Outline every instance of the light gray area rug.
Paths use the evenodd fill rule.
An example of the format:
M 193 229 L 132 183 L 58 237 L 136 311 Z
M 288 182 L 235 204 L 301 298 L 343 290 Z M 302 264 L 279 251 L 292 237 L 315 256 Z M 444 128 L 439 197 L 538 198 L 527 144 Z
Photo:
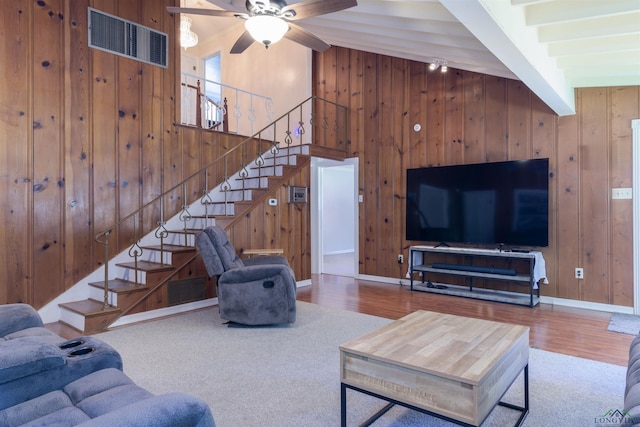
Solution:
M 628 334 L 633 335 L 637 335 L 640 331 L 640 316 L 631 314 L 619 313 L 612 313 L 612 315 L 608 327 L 608 331 Z
M 391 321 L 387 319 L 298 302 L 298 321 L 290 326 L 249 328 L 229 327 L 220 320 L 216 307 L 151 322 L 120 328 L 96 336 L 115 347 L 123 356 L 125 372 L 138 384 L 157 394 L 175 391 L 181 391 L 200 397 L 210 405 L 218 427 L 324 427 L 340 425 L 339 345 Z M 626 373 L 623 367 L 532 349 L 530 355 L 530 413 L 523 425 L 532 427 L 549 426 L 598 426 L 597 419 L 611 409 L 622 409 Z M 452 426 L 450 422 L 396 406 L 375 423 L 375 427 L 436 426 Z M 347 394 L 348 426 L 358 425 L 385 405 L 380 400 L 349 390 Z M 496 407 L 482 426 L 512 426 L 519 414 L 504 407 Z M 521 374 L 503 400 L 519 405 L 523 404 L 523 379 Z

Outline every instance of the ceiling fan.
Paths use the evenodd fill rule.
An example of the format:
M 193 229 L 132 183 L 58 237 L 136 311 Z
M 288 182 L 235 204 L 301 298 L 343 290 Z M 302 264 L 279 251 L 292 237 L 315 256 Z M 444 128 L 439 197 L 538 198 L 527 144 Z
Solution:
M 293 22 L 303 19 L 324 14 L 340 11 L 357 5 L 357 0 L 307 0 L 288 5 L 285 0 L 246 0 L 245 9 L 234 5 L 230 0 L 207 0 L 224 10 L 218 10 L 198 8 L 166 7 L 172 13 L 206 15 L 220 17 L 235 17 L 245 20 L 245 30 L 231 49 L 231 54 L 238 54 L 244 51 L 256 40 L 267 47 L 284 37 L 314 50 L 322 52 L 330 47 L 326 42 Z

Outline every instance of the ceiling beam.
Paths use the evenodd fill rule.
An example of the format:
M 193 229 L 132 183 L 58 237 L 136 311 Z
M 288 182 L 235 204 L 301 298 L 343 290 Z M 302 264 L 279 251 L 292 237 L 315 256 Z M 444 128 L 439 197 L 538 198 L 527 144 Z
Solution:
M 509 0 L 469 0 L 462 2 L 458 0 L 440 0 L 441 4 L 445 7 L 508 68 L 557 114 L 562 116 L 575 114 L 575 102 L 573 88 L 568 85 L 563 74 L 538 41 L 534 28 L 527 28 L 523 6 L 512 6 Z

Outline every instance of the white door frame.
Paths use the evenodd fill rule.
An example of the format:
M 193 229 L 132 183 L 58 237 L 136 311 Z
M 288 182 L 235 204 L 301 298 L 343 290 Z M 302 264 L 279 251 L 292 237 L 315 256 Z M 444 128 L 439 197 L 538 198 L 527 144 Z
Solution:
M 632 146 L 633 158 L 632 171 L 633 175 L 632 182 L 632 201 L 633 223 L 633 270 L 634 314 L 640 314 L 640 119 L 632 120 Z
M 311 239 L 311 274 L 322 274 L 322 256 L 323 252 L 322 233 L 321 209 L 322 179 L 322 169 L 334 165 L 352 164 L 354 167 L 354 184 L 353 188 L 354 200 L 358 201 L 359 194 L 358 187 L 358 158 L 349 158 L 343 161 L 334 161 L 312 157 L 311 162 L 311 182 L 310 203 Z M 354 205 L 354 277 L 358 277 L 359 273 L 359 207 L 357 201 Z

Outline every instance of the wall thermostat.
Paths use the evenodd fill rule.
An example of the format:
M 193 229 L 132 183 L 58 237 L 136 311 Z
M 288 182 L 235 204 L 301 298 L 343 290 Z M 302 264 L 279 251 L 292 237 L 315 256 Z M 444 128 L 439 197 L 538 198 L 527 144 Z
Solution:
M 307 203 L 307 187 L 297 186 L 289 186 L 288 199 L 288 203 Z
M 276 206 L 277 204 L 277 199 L 273 198 L 270 198 L 268 201 L 268 205 L 271 206 Z

